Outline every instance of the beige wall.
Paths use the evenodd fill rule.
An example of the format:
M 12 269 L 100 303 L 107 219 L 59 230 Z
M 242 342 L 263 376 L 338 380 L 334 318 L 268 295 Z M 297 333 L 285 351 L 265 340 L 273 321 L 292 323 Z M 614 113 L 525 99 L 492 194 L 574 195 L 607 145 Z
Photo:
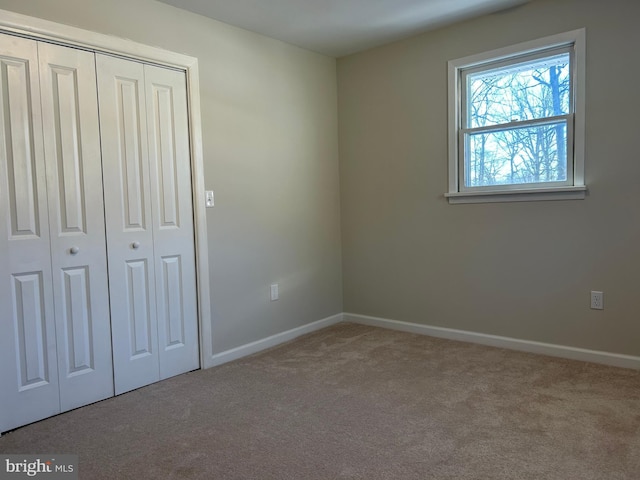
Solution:
M 490 15 L 338 60 L 338 74 L 343 247 L 344 311 L 425 324 L 634 355 L 640 354 L 640 157 L 638 126 L 640 67 L 638 63 L 640 3 L 635 0 L 535 0 L 528 5 L 500 14 Z M 447 190 L 447 60 L 582 27 L 587 27 L 587 101 L 586 181 L 590 190 L 586 200 L 466 205 L 449 205 L 442 195 Z M 605 311 L 594 311 L 589 308 L 589 290 L 604 290 Z
M 216 207 L 207 211 L 215 353 L 329 316 L 343 311 L 512 337 L 636 355 L 640 354 L 640 281 L 640 215 L 637 180 L 640 176 L 636 126 L 640 97 L 635 88 L 640 69 L 636 64 L 640 5 L 634 0 L 535 0 L 523 8 L 484 17 L 338 60 L 337 79 L 335 60 L 149 0 L 0 0 L 1 8 L 132 40 L 199 57 L 206 186 L 216 192 Z M 587 200 L 450 206 L 442 196 L 447 187 L 446 60 L 581 27 L 587 27 L 587 141 L 586 178 L 589 189 Z M 605 311 L 589 310 L 589 290 L 605 291 Z M 282 299 L 269 303 L 268 285 L 279 281 Z M 338 171 L 337 117 L 340 125 L 340 167 Z
M 337 101 L 335 60 L 149 0 L 0 0 L 0 8 L 129 39 L 199 58 L 205 180 L 206 188 L 215 190 L 217 207 L 207 210 L 214 353 L 219 352 L 339 313 L 342 309 L 341 264 L 337 126 Z M 280 301 L 269 302 L 269 284 L 280 283 Z

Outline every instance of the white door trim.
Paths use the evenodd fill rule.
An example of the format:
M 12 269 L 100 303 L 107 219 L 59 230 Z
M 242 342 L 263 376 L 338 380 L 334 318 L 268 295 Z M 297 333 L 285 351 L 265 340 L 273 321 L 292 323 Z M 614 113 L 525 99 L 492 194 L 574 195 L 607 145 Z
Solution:
M 145 62 L 184 70 L 186 74 L 188 93 L 189 125 L 193 195 L 194 223 L 197 281 L 200 354 L 201 368 L 208 368 L 214 365 L 212 335 L 207 231 L 205 206 L 204 202 L 205 194 L 199 84 L 198 59 L 196 58 L 127 40 L 8 11 L 0 10 L 0 31 L 40 40 L 44 40 L 68 46 L 120 56 Z

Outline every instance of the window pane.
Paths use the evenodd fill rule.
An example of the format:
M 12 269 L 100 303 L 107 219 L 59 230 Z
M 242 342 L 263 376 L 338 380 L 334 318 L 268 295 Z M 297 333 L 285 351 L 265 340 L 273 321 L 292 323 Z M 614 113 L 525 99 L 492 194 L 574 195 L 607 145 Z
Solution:
M 566 121 L 555 123 L 509 129 L 493 132 L 466 134 L 466 145 L 465 186 L 470 187 L 532 183 L 555 182 L 564 182 L 567 178 L 567 128 Z
M 472 128 L 563 115 L 570 113 L 570 53 L 564 53 L 548 57 L 478 72 L 467 75 L 467 103 L 468 111 L 466 128 Z

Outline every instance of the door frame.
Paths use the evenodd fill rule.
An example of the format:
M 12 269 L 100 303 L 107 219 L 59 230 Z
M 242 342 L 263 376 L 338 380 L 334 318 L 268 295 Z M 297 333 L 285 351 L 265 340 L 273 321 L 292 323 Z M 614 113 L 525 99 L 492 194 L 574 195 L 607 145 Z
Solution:
M 214 367 L 213 351 L 207 232 L 203 156 L 201 125 L 198 59 L 185 55 L 123 39 L 5 10 L 0 10 L 0 32 L 54 43 L 65 46 L 114 55 L 155 65 L 172 68 L 184 71 L 186 76 L 191 162 L 192 200 L 193 207 L 195 251 L 200 360 L 200 368 Z

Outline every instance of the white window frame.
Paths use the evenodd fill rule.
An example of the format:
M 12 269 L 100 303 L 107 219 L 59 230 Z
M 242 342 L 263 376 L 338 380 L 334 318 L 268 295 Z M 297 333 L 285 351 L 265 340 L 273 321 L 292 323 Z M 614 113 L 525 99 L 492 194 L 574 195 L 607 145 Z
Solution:
M 581 199 L 585 198 L 587 188 L 584 181 L 585 131 L 585 56 L 586 31 L 584 28 L 454 60 L 448 61 L 448 97 L 449 191 L 443 195 L 452 203 L 473 203 Z M 567 181 L 550 183 L 509 185 L 496 185 L 481 187 L 465 187 L 463 179 L 465 161 L 464 152 L 463 115 L 466 108 L 465 75 L 474 69 L 499 62 L 516 63 L 519 56 L 540 54 L 544 52 L 568 47 L 572 52 L 572 77 L 571 82 L 573 111 L 566 115 L 568 144 L 567 155 Z M 518 122 L 526 126 L 527 122 Z

